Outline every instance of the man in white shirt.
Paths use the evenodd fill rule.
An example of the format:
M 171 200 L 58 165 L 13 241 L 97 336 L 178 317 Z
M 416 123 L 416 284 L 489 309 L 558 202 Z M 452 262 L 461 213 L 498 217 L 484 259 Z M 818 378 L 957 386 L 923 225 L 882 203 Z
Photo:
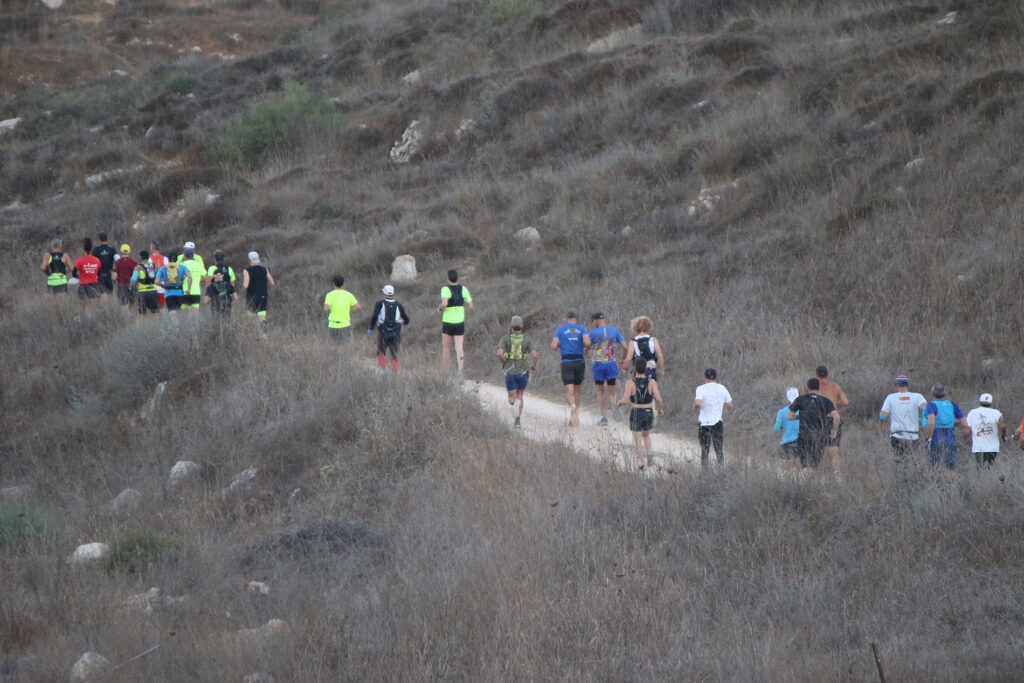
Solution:
M 724 464 L 723 442 L 724 438 L 724 426 L 722 421 L 723 409 L 727 407 L 732 408 L 732 399 L 727 389 L 716 381 L 717 371 L 713 368 L 708 368 L 704 374 L 705 382 L 697 387 L 695 393 L 694 407 L 699 413 L 699 427 L 698 434 L 701 450 L 701 462 L 703 467 L 708 465 L 710 447 L 714 446 L 718 464 Z
M 1001 412 L 992 408 L 993 396 L 988 393 L 983 393 L 979 398 L 979 407 L 973 409 L 965 416 L 972 435 L 972 451 L 978 465 L 986 464 L 990 468 L 997 457 L 1000 445 L 1000 440 L 1007 440 L 1007 428 Z
M 879 418 L 890 422 L 891 445 L 896 456 L 900 456 L 911 453 L 918 441 L 921 427 L 921 410 L 927 403 L 926 399 L 920 394 L 909 390 L 909 378 L 904 375 L 898 375 L 895 380 L 897 391 L 887 396 L 880 411 Z

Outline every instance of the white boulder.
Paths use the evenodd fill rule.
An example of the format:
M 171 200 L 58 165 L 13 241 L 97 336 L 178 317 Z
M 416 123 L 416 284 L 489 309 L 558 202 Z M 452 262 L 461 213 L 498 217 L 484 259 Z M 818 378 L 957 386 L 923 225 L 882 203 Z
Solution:
M 390 282 L 394 284 L 409 284 L 415 282 L 418 276 L 415 257 L 407 254 L 396 257 L 393 262 L 391 267 Z
M 126 488 L 112 500 L 110 504 L 113 511 L 119 513 L 133 511 L 138 508 L 142 501 L 143 495 L 138 491 L 131 488 Z
M 201 467 L 198 463 L 191 461 L 179 461 L 171 468 L 169 476 L 169 486 L 173 488 L 179 487 L 189 481 L 198 477 L 201 471 Z
M 609 51 L 641 39 L 643 36 L 643 27 L 640 23 L 633 26 L 613 32 L 602 38 L 588 45 L 586 49 L 586 53 L 590 54 Z
M 73 666 L 69 679 L 70 683 L 83 683 L 105 672 L 110 668 L 111 664 L 110 660 L 101 654 L 94 652 L 85 652 Z
M 251 467 L 239 473 L 228 486 L 224 487 L 220 492 L 221 500 L 228 503 L 240 501 L 252 493 L 259 468 Z
M 395 163 L 409 163 L 414 155 L 420 151 L 423 141 L 423 134 L 421 130 L 421 124 L 419 120 L 413 120 L 404 132 L 400 141 L 396 141 L 390 151 L 390 159 Z
M 541 240 L 541 236 L 536 227 L 528 226 L 517 231 L 514 236 L 516 240 L 525 246 L 530 247 L 534 247 L 540 244 Z
M 108 556 L 110 552 L 110 548 L 106 543 L 98 542 L 93 542 L 85 544 L 79 545 L 68 560 L 73 564 L 85 564 L 101 560 Z
M 422 82 L 423 78 L 421 73 L 418 69 L 401 78 L 401 81 L 406 85 L 411 87 L 418 85 Z
M 247 589 L 250 592 L 265 595 L 270 594 L 270 589 L 269 585 L 263 582 L 253 580 L 248 582 Z
M 22 118 L 18 117 L 0 121 L 0 136 L 16 129 L 21 122 Z

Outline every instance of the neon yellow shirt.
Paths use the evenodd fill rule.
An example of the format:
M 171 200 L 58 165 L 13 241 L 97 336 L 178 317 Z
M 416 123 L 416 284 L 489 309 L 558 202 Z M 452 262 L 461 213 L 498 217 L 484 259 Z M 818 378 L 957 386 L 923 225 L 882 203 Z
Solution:
M 234 284 L 236 277 L 233 268 L 228 267 L 229 281 Z M 217 266 L 213 265 L 207 269 L 207 276 L 212 279 L 216 270 Z
M 334 289 L 325 296 L 324 304 L 330 306 L 329 319 L 329 328 L 336 329 L 342 329 L 351 326 L 351 309 L 358 303 L 355 297 L 349 291 L 342 289 Z
M 442 313 L 442 323 L 458 324 L 465 322 L 465 310 L 464 306 L 447 306 Z M 441 288 L 441 298 L 450 300 L 452 295 L 451 289 L 447 285 Z M 473 301 L 468 288 L 462 285 L 462 293 L 464 301 L 468 303 Z
M 202 295 L 202 285 L 203 269 L 202 264 L 193 259 L 181 261 L 181 265 L 188 269 L 191 274 L 190 290 L 185 294 L 192 295 Z M 185 279 L 182 277 L 182 281 Z
M 206 270 L 204 262 L 202 258 L 198 253 L 193 253 L 193 260 L 199 263 L 200 269 L 200 275 Z M 179 265 L 183 262 L 184 258 L 184 254 L 178 254 L 176 261 Z

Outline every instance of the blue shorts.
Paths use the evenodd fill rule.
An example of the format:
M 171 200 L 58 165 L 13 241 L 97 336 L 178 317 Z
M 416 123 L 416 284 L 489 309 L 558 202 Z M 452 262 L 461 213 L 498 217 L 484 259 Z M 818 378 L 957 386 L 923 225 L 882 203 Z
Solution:
M 609 361 L 605 362 L 592 363 L 592 369 L 594 381 L 599 384 L 605 382 L 614 387 L 618 372 L 618 364 L 614 361 Z
M 519 374 L 505 374 L 505 381 L 506 387 L 509 392 L 520 390 L 525 390 L 529 381 L 529 372 Z

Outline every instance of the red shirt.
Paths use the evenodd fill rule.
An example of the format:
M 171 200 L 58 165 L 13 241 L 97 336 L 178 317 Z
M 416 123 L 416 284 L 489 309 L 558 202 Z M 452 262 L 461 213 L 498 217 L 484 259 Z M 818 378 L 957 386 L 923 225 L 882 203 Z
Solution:
M 101 262 L 99 258 L 91 255 L 84 255 L 75 260 L 75 267 L 79 272 L 79 284 L 94 284 L 98 282 L 98 273 L 101 267 Z
M 127 286 L 131 284 L 131 279 L 133 270 L 138 264 L 135 260 L 126 256 L 122 256 L 115 262 L 114 269 L 116 276 L 117 284 Z

